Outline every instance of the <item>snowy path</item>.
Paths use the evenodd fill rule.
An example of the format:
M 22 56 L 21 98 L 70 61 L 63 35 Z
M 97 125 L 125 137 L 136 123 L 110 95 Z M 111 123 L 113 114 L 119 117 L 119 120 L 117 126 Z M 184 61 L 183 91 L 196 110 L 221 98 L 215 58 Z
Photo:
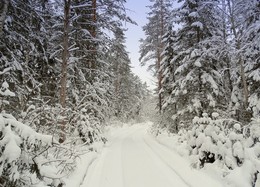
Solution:
M 205 174 L 192 169 L 187 161 L 171 150 L 160 144 L 151 136 L 146 132 L 150 124 L 138 125 L 139 124 L 129 127 L 124 127 L 113 134 L 113 138 L 95 162 L 90 166 L 89 171 L 81 187 L 221 187 L 222 185 L 218 183 Z

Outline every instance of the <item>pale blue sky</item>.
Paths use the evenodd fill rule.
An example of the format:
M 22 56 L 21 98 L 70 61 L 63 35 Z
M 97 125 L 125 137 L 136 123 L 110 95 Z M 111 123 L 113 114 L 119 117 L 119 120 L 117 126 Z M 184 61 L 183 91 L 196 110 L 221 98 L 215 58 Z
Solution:
M 139 51 L 139 45 L 140 45 L 139 41 L 140 39 L 145 37 L 142 27 L 143 26 L 147 23 L 146 14 L 150 10 L 145 6 L 150 5 L 150 1 L 148 0 L 127 0 L 126 7 L 126 8 L 131 10 L 132 11 L 128 11 L 128 15 L 136 22 L 137 22 L 138 26 L 134 25 L 127 24 L 128 31 L 126 33 L 127 40 L 126 41 L 127 51 L 131 54 L 129 54 L 132 64 L 133 69 L 132 69 L 134 73 L 140 77 L 143 82 L 147 82 L 148 86 L 151 88 L 155 88 L 156 86 L 154 82 L 155 80 L 149 71 L 148 73 L 147 71 L 147 67 L 141 67 L 140 64 L 139 60 L 138 60 L 140 56 Z

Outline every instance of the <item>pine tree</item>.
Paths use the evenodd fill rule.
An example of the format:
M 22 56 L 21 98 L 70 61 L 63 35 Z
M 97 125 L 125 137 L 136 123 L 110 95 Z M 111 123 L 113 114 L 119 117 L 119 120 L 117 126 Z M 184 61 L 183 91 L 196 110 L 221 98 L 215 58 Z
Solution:
M 159 110 L 161 113 L 162 107 L 162 77 L 163 77 L 162 73 L 161 68 L 160 69 L 162 59 L 161 58 L 161 54 L 163 50 L 163 44 L 162 39 L 165 33 L 168 26 L 169 21 L 168 19 L 170 14 L 171 2 L 172 1 L 164 0 L 150 0 L 151 3 L 154 3 L 150 7 L 149 5 L 150 11 L 148 14 L 148 22 L 143 28 L 144 33 L 145 31 L 146 38 L 139 41 L 141 42 L 140 49 L 140 60 L 142 64 L 145 64 L 150 61 L 153 61 L 153 63 L 149 65 L 149 69 L 154 69 L 156 73 L 155 74 L 157 78 L 157 82 L 158 103 Z

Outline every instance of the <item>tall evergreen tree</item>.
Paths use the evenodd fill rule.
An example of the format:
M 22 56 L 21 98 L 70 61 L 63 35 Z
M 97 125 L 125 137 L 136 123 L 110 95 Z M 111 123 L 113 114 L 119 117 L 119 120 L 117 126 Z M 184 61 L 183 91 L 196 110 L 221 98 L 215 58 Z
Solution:
M 163 78 L 162 72 L 160 67 L 161 65 L 162 57 L 161 59 L 161 54 L 163 50 L 163 37 L 169 25 L 169 17 L 171 9 L 171 4 L 172 2 L 168 0 L 151 0 L 149 1 L 153 4 L 150 7 L 149 5 L 150 11 L 148 14 L 148 22 L 143 28 L 144 33 L 145 31 L 146 38 L 139 41 L 141 42 L 140 49 L 140 60 L 142 64 L 145 64 L 152 61 L 152 64 L 149 64 L 149 68 L 155 70 L 155 74 L 157 78 L 157 82 L 158 104 L 159 110 L 161 113 L 162 107 L 162 76 Z
M 175 65 L 174 72 L 174 81 L 172 81 L 172 90 L 171 95 L 167 102 L 172 104 L 176 109 L 172 117 L 177 122 L 191 120 L 192 116 L 196 115 L 200 115 L 205 111 L 211 112 L 214 109 L 219 109 L 223 107 L 224 99 L 223 101 L 224 92 L 222 85 L 220 70 L 221 65 L 218 62 L 217 56 L 218 48 L 214 48 L 219 44 L 219 38 L 221 38 L 220 26 L 221 20 L 219 16 L 219 12 L 215 9 L 214 5 L 215 1 L 193 1 L 185 0 L 180 8 L 175 11 L 175 15 L 177 22 L 181 27 L 176 34 L 176 38 L 173 49 L 174 55 L 171 63 Z

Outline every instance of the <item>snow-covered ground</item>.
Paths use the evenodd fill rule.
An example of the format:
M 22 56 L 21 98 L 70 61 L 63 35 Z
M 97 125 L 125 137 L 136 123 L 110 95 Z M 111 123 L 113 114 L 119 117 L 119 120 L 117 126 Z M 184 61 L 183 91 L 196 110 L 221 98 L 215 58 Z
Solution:
M 203 168 L 200 169 L 200 172 L 206 173 L 211 176 L 216 180 L 221 181 L 225 187 L 260 187 L 260 182 L 259 177 L 260 175 L 258 173 L 258 179 L 255 184 L 252 184 L 252 177 L 252 171 L 254 171 L 254 167 L 257 167 L 258 161 L 254 164 L 251 159 L 247 159 L 242 166 L 236 167 L 232 170 L 227 168 L 223 160 L 217 160 L 213 163 L 206 163 Z M 179 133 L 178 135 L 170 133 L 163 129 L 156 138 L 161 145 L 165 146 L 169 149 L 173 150 L 191 163 L 195 168 L 199 160 L 197 156 L 193 155 L 190 155 L 189 150 L 189 146 L 185 137 L 185 133 L 183 132 Z M 252 159 L 256 153 L 250 151 Z M 227 149 L 232 150 L 228 146 Z M 228 157 L 224 158 L 228 160 Z
M 211 176 L 193 169 L 188 161 L 172 150 L 157 142 L 148 132 L 151 123 L 142 123 L 111 130 L 108 143 L 93 162 L 90 162 L 91 158 L 87 157 L 87 162 L 82 161 L 81 168 L 77 174 L 83 180 L 78 184 L 82 187 L 175 187 L 221 187 L 225 186 L 221 182 L 214 179 Z M 86 163 L 90 163 L 90 166 L 84 165 Z M 78 180 L 76 176 L 74 180 Z

